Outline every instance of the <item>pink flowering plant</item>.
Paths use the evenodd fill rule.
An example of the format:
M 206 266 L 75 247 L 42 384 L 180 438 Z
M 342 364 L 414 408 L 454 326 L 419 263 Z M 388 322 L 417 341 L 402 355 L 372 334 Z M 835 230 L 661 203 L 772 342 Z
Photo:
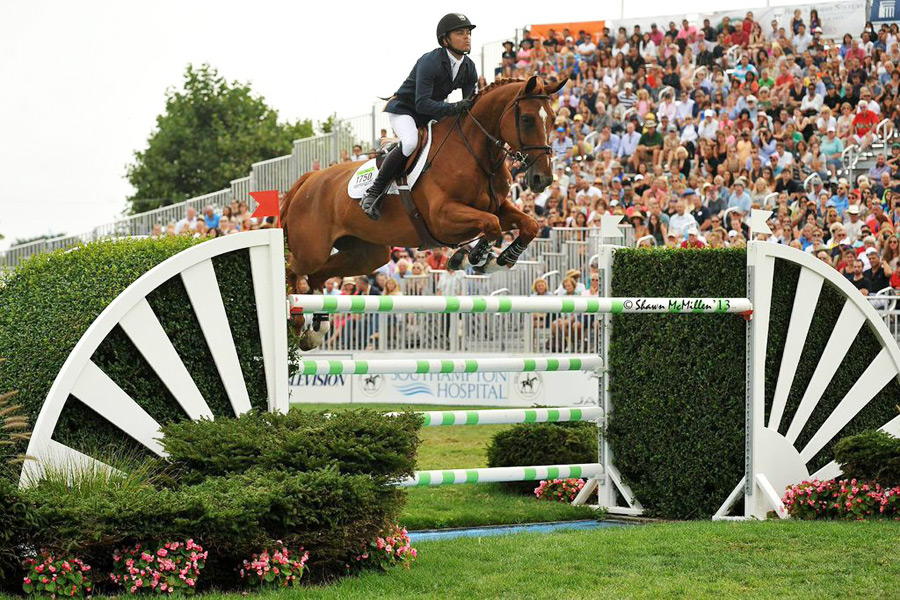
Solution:
M 253 588 L 273 589 L 295 587 L 299 583 L 305 569 L 310 554 L 301 548 L 299 552 L 293 553 L 279 541 L 276 548 L 272 550 L 266 549 L 259 554 L 253 554 L 250 560 L 244 560 L 239 570 L 241 579 L 245 586 Z
M 582 479 L 576 478 L 563 479 L 543 480 L 534 491 L 535 496 L 539 499 L 571 503 L 584 486 L 586 482 Z
M 113 582 L 123 587 L 128 594 L 135 595 L 141 594 L 148 595 L 193 594 L 201 571 L 204 567 L 208 553 L 191 539 L 186 542 L 176 541 L 168 542 L 157 548 L 151 546 L 143 547 L 139 544 L 133 548 L 116 551 L 113 556 L 113 573 L 109 576 Z
M 395 525 L 375 538 L 367 544 L 362 553 L 354 557 L 353 564 L 348 565 L 351 571 L 358 571 L 372 568 L 384 570 L 400 565 L 408 569 L 417 556 L 417 550 L 411 546 L 409 536 L 406 528 Z
M 47 550 L 43 550 L 38 558 L 32 558 L 25 561 L 25 565 L 28 571 L 23 580 L 23 591 L 30 596 L 40 596 L 49 597 L 54 599 L 58 597 L 83 598 L 89 595 L 92 591 L 91 578 L 91 567 L 77 558 L 71 558 L 61 554 L 55 554 Z
M 801 519 L 839 519 L 860 520 L 876 518 L 900 519 L 900 486 L 893 488 L 884 488 L 876 482 L 864 482 L 853 479 L 825 481 L 813 480 L 791 486 L 786 492 L 783 501 L 790 516 Z

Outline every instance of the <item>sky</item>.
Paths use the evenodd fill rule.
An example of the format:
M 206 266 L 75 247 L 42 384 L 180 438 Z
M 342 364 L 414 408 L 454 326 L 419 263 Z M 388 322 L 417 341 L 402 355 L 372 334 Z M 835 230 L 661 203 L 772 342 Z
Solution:
M 377 97 L 390 95 L 399 86 L 419 56 L 435 46 L 435 26 L 445 12 L 463 12 L 478 26 L 473 33 L 473 56 L 483 44 L 513 37 L 517 28 L 533 23 L 619 19 L 620 2 L 557 3 L 552 1 L 485 2 L 481 0 L 357 2 L 157 0 L 150 2 L 0 0 L 0 229 L 2 250 L 13 240 L 47 234 L 77 234 L 121 217 L 132 189 L 124 177 L 135 151 L 143 150 L 164 107 L 166 88 L 181 85 L 186 65 L 208 63 L 228 80 L 245 82 L 286 120 L 309 118 L 319 122 L 332 113 L 349 117 L 369 112 Z M 626 3 L 625 19 L 671 14 L 672 2 L 645 0 Z M 764 5 L 729 0 L 687 0 L 677 5 L 688 13 Z

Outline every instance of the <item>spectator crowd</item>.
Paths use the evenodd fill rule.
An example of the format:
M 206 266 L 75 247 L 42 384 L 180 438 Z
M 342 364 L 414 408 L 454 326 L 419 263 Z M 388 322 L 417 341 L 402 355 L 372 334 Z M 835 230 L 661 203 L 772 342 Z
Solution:
M 786 244 L 812 254 L 837 269 L 865 294 L 900 285 L 900 171 L 900 138 L 893 137 L 900 120 L 900 31 L 897 24 L 873 26 L 832 39 L 825 37 L 821 20 L 815 9 L 795 10 L 789 22 L 759 23 L 749 11 L 743 19 L 639 25 L 614 31 L 549 31 L 542 37 L 525 30 L 520 42 L 506 41 L 497 77 L 525 78 L 536 72 L 547 81 L 570 79 L 553 101 L 556 117 L 551 136 L 555 181 L 540 194 L 529 190 L 519 164 L 508 162 L 515 179 L 511 198 L 541 224 L 541 237 L 549 237 L 552 228 L 597 228 L 605 214 L 620 214 L 633 228 L 638 246 L 697 248 L 743 247 L 748 239 L 751 208 L 772 209 L 768 242 Z M 440 293 L 440 287 L 425 289 L 420 275 L 446 270 L 449 249 L 423 251 L 394 247 L 390 262 L 370 276 L 330 280 L 323 291 L 330 294 Z M 273 225 L 250 218 L 246 204 L 234 202 L 219 213 L 208 206 L 200 216 L 189 209 L 185 218 L 153 234 L 218 236 Z M 874 164 L 867 171 L 848 171 L 844 152 L 853 147 Z M 568 276 L 555 293 L 590 293 L 592 287 Z M 374 154 L 358 145 L 341 155 L 341 161 L 365 161 Z M 554 293 L 543 288 L 535 281 L 534 293 Z M 498 251 L 514 238 L 507 234 Z

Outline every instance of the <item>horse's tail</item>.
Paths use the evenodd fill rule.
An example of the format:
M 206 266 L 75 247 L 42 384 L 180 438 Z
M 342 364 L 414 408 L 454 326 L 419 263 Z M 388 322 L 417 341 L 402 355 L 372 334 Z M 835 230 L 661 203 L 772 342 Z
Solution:
M 302 175 L 295 183 L 289 191 L 284 197 L 282 205 L 280 207 L 280 219 L 285 238 L 286 240 L 288 235 L 287 222 L 287 212 L 293 198 L 301 186 L 310 176 L 314 172 L 310 171 Z

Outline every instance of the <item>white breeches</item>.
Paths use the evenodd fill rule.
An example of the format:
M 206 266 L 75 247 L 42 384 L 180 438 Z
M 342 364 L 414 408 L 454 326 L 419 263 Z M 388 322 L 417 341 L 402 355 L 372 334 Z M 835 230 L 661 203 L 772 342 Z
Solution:
M 411 156 L 414 152 L 418 143 L 418 129 L 412 116 L 402 114 L 388 113 L 390 124 L 396 136 L 399 138 L 403 155 L 407 157 Z

